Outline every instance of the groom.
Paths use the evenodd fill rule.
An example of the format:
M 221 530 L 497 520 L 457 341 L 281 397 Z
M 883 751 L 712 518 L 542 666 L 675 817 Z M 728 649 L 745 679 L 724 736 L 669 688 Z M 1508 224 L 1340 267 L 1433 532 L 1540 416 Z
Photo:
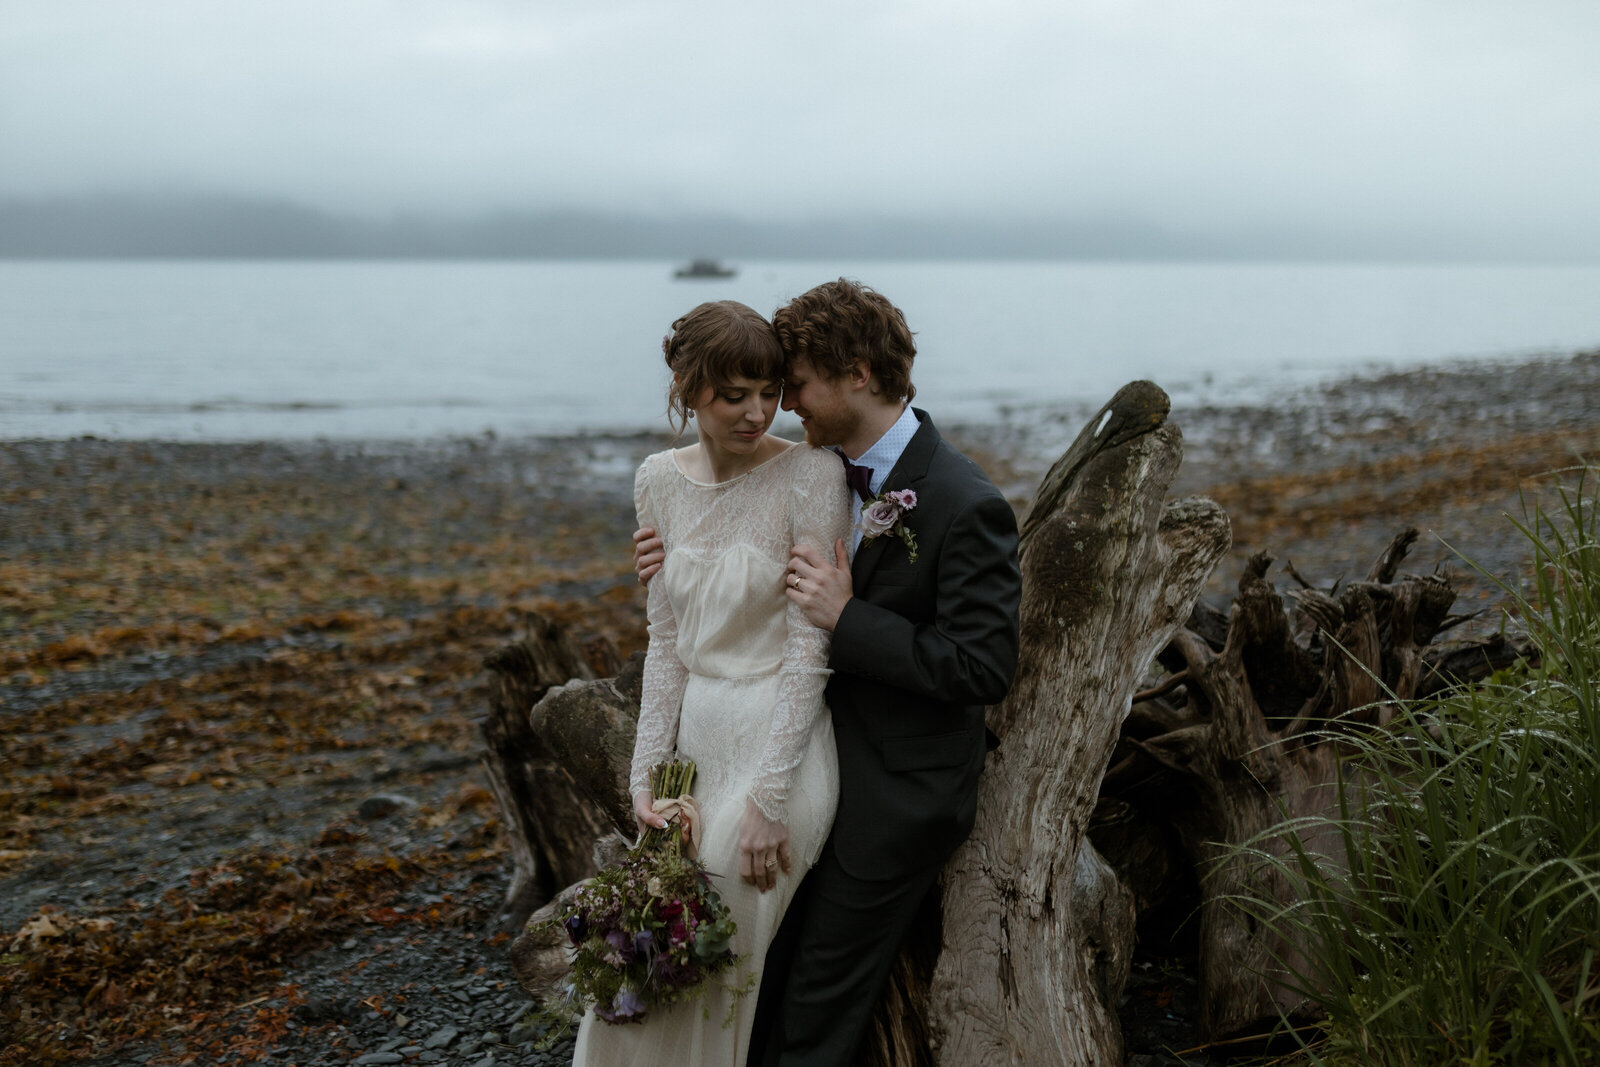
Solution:
M 1020 589 L 1015 519 L 1009 504 L 974 463 L 942 440 L 926 413 L 909 407 L 914 343 L 901 312 L 874 290 L 843 279 L 816 287 L 778 310 L 772 318 L 787 360 L 783 407 L 800 415 L 808 442 L 840 451 L 845 476 L 877 536 L 854 535 L 854 545 L 836 544 L 832 559 L 804 545 L 792 549 L 787 594 L 814 624 L 833 632 L 827 695 L 838 751 L 840 798 L 830 838 L 787 914 L 764 971 L 751 1065 L 836 1067 L 851 1062 L 866 1034 L 871 1015 L 902 941 L 945 861 L 971 831 L 986 750 L 985 707 L 1003 699 L 1017 662 Z M 637 564 L 646 579 L 659 559 L 652 531 L 640 531 Z M 916 494 L 910 509 L 866 505 L 904 489 Z

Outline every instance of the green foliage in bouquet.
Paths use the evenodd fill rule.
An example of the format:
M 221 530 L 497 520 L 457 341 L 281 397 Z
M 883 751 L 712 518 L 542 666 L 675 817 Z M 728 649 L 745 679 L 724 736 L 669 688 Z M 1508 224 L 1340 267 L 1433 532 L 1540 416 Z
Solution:
M 642 1021 L 651 1009 L 702 998 L 709 984 L 738 960 L 729 945 L 737 927 L 704 866 L 684 852 L 684 828 L 675 818 L 666 829 L 649 829 L 621 863 L 606 868 L 576 891 L 571 905 L 551 921 L 560 923 L 573 947 L 569 994 L 606 1022 L 616 1024 Z M 652 770 L 652 792 L 656 798 L 675 798 L 689 793 L 696 769 L 692 762 L 676 761 L 659 765 Z

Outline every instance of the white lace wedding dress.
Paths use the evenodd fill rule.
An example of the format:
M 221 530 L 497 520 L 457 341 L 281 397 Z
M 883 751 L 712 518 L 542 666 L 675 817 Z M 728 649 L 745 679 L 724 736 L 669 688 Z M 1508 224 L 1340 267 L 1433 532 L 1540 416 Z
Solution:
M 649 644 L 631 783 L 634 792 L 647 787 L 649 767 L 676 754 L 698 764 L 694 794 L 704 822 L 700 854 L 738 926 L 733 946 L 742 958 L 729 984 L 752 983 L 745 998 L 714 987 L 705 999 L 651 1012 L 641 1024 L 609 1024 L 585 1015 L 573 1060 L 578 1067 L 743 1067 L 765 952 L 801 877 L 816 860 L 829 829 L 837 800 L 838 774 L 831 722 L 824 706 L 828 633 L 811 626 L 783 593 L 791 544 L 810 543 L 832 559 L 835 539 L 849 536 L 851 520 L 839 459 L 830 453 L 801 443 L 735 479 L 713 485 L 692 480 L 680 470 L 671 450 L 648 457 L 636 475 L 635 500 L 640 525 L 654 526 L 665 541 L 666 561 L 648 591 Z M 788 829 L 794 868 L 764 895 L 739 879 L 738 831 L 748 797 Z

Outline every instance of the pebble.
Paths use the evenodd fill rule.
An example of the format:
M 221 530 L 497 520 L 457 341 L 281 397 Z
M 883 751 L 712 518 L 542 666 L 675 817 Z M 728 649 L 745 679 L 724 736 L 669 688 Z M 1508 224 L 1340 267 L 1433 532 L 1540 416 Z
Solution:
M 432 1050 L 447 1047 L 455 1040 L 459 1032 L 454 1026 L 446 1025 L 439 1028 L 423 1042 L 424 1048 Z
M 353 1062 L 357 1065 L 390 1064 L 398 1064 L 403 1062 L 404 1058 L 399 1054 L 392 1052 L 374 1052 L 359 1057 Z
M 357 812 L 359 818 L 370 821 L 384 818 L 403 809 L 417 808 L 417 801 L 399 794 L 386 793 L 372 796 L 362 801 Z

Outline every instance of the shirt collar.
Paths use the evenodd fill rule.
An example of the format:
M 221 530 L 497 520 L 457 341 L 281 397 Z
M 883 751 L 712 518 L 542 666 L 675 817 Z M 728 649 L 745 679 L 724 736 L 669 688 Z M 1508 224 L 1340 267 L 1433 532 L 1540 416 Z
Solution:
M 908 403 L 894 424 L 854 462 L 859 465 L 870 467 L 873 471 L 870 482 L 870 491 L 875 496 L 881 493 L 887 478 L 920 426 L 919 421 Z

